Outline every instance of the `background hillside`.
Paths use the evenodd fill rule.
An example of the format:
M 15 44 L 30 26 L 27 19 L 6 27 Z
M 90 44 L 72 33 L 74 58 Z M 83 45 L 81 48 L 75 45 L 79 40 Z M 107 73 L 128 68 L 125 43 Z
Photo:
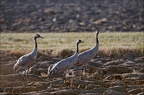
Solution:
M 1 8 L 0 9 L 0 32 L 33 32 L 37 31 L 44 32 L 71 32 L 96 31 L 94 30 L 99 29 L 102 31 L 144 31 L 144 7 L 143 9 L 144 4 L 144 0 L 1 0 L 0 3 Z

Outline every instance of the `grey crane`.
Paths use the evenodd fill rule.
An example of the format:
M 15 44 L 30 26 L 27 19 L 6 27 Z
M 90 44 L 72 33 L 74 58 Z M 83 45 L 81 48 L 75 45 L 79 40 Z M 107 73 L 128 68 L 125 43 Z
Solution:
M 17 61 L 13 67 L 14 71 L 17 73 L 18 73 L 22 72 L 23 68 L 25 70 L 26 78 L 28 77 L 28 72 L 31 65 L 32 67 L 34 60 L 35 62 L 35 60 L 37 56 L 38 47 L 37 42 L 37 38 L 44 38 L 42 37 L 38 34 L 37 33 L 34 37 L 35 46 L 32 52 L 31 52 L 20 57 Z
M 84 66 L 82 71 L 85 69 L 85 65 L 96 56 L 97 53 L 99 48 L 99 42 L 98 38 L 99 30 L 97 30 L 96 33 L 96 43 L 94 47 L 79 54 L 78 57 L 78 61 L 76 65 L 82 66 L 83 64 Z
M 78 48 L 79 43 L 83 43 L 83 41 L 79 40 L 77 40 L 76 43 L 76 53 L 75 54 L 71 56 L 56 63 L 52 65 L 48 68 L 48 77 L 50 75 L 60 73 L 58 74 L 62 73 L 60 74 L 66 74 L 67 69 L 68 70 L 77 62 L 78 58 L 79 46 Z

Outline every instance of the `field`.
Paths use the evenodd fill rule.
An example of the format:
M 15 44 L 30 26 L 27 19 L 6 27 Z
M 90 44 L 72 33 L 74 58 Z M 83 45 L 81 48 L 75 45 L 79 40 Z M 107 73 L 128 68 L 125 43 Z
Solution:
M 63 50 L 64 49 L 68 49 L 74 51 L 75 49 L 75 43 L 77 39 L 80 39 L 84 41 L 84 43 L 80 45 L 80 50 L 85 50 L 94 46 L 95 44 L 95 33 L 93 32 L 89 33 L 41 33 L 39 34 L 45 38 L 43 39 L 38 39 L 38 42 L 39 50 L 54 50 L 55 52 L 59 52 Z M 127 49 L 128 51 L 131 50 L 137 52 L 135 53 L 139 52 L 138 54 L 142 55 L 143 54 L 144 44 L 143 42 L 144 38 L 144 34 L 143 32 L 129 33 L 130 32 L 124 33 L 118 33 L 114 32 L 116 33 L 101 33 L 99 34 L 100 50 L 101 52 L 105 52 L 107 54 L 116 49 L 117 50 L 126 50 L 125 52 L 127 53 Z M 1 33 L 1 37 L 0 35 L 1 40 L 0 42 L 1 46 L 1 50 L 22 51 L 23 50 L 30 51 L 34 48 L 33 35 L 36 33 Z M 115 51 L 113 51 L 117 54 L 119 52 Z
M 68 78 L 67 82 L 56 85 L 60 82 L 62 82 L 62 78 L 58 78 L 54 80 L 46 78 L 46 73 L 48 65 L 41 67 L 42 64 L 48 64 L 51 62 L 55 62 L 63 58 L 67 57 L 71 55 L 75 52 L 76 47 L 75 43 L 78 38 L 84 41 L 84 43 L 79 45 L 80 52 L 88 49 L 94 46 L 96 41 L 94 32 L 82 32 L 80 33 L 38 33 L 45 38 L 43 39 L 38 39 L 38 45 L 39 51 L 37 59 L 37 63 L 40 64 L 36 69 L 39 73 L 34 72 L 30 74 L 28 81 L 28 86 L 24 87 L 22 83 L 24 81 L 20 77 L 13 72 L 13 66 L 17 59 L 22 55 L 28 53 L 33 50 L 34 44 L 33 37 L 36 33 L 0 33 L 0 73 L 1 71 L 0 80 L 0 94 L 22 94 L 26 95 L 30 94 L 43 95 L 62 95 L 66 94 L 73 95 L 97 95 L 102 94 L 107 95 L 107 94 L 111 88 L 112 92 L 110 93 L 120 93 L 120 95 L 135 94 L 141 93 L 144 87 L 144 68 L 143 70 L 144 64 L 143 65 L 144 56 L 144 32 L 114 32 L 100 33 L 99 36 L 100 48 L 98 53 L 96 57 L 91 61 L 87 67 L 85 76 L 81 77 L 80 69 L 75 71 L 72 67 L 71 71 L 75 76 L 71 78 Z M 79 67 L 74 67 L 77 68 Z

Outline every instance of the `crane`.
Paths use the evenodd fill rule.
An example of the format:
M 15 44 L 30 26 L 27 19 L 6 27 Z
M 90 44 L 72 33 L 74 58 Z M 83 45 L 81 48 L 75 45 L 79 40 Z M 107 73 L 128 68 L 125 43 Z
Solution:
M 19 73 L 23 71 L 24 69 L 25 73 L 23 74 L 26 74 L 26 80 L 28 76 L 28 72 L 31 65 L 32 66 L 37 56 L 38 48 L 37 42 L 37 38 L 44 38 L 42 37 L 38 34 L 35 34 L 34 38 L 35 46 L 32 52 L 31 52 L 20 57 L 17 61 L 13 67 L 14 71 L 17 73 Z
M 78 56 L 78 62 L 75 64 L 80 66 L 84 65 L 82 71 L 85 69 L 85 65 L 87 65 L 87 63 L 95 57 L 99 49 L 99 42 L 98 38 L 99 30 L 97 30 L 96 33 L 96 42 L 95 46 L 90 49 L 80 53 Z
M 78 59 L 79 47 L 78 48 L 79 43 L 83 43 L 83 41 L 79 40 L 77 40 L 76 43 L 76 50 L 75 54 L 71 56 L 56 63 L 51 65 L 48 69 L 48 76 L 53 75 L 54 73 L 54 75 L 59 73 L 60 75 L 60 73 L 64 75 L 64 81 L 65 79 L 65 75 L 67 70 L 68 70 L 76 63 Z

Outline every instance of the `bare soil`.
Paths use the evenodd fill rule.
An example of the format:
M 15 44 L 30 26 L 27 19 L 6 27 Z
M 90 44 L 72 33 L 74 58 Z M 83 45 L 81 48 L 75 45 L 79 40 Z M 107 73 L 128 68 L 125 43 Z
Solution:
M 130 54 L 126 56 L 128 57 L 115 59 L 110 57 L 101 57 L 97 56 L 96 58 L 92 60 L 86 68 L 86 72 L 82 76 L 82 73 L 80 67 L 76 66 L 70 69 L 69 74 L 67 77 L 67 81 L 63 83 L 62 77 L 54 78 L 48 78 L 46 77 L 47 71 L 47 67 L 60 59 L 58 58 L 52 58 L 52 60 L 39 60 L 37 63 L 40 65 L 37 65 L 35 69 L 30 69 L 33 71 L 31 72 L 30 73 L 27 81 L 27 86 L 25 85 L 26 81 L 21 77 L 13 72 L 13 66 L 18 58 L 16 56 L 12 56 L 1 51 L 0 56 L 0 94 L 3 95 L 56 95 L 130 95 L 128 94 L 135 95 L 143 95 L 144 89 L 144 56 L 138 57 L 130 58 Z
M 37 32 L 35 31 L 42 32 L 73 32 L 94 31 L 98 29 L 105 32 L 106 31 L 144 31 L 144 23 L 143 25 L 144 17 L 143 19 L 144 11 L 144 1 L 142 0 L 119 0 L 115 1 L 111 0 L 70 0 L 72 1 L 66 0 L 45 0 L 41 1 L 29 0 L 22 1 L 1 0 L 0 5 L 1 6 L 0 11 L 0 22 L 1 26 L 0 28 L 0 32 L 23 32 L 21 31 L 30 32 Z

